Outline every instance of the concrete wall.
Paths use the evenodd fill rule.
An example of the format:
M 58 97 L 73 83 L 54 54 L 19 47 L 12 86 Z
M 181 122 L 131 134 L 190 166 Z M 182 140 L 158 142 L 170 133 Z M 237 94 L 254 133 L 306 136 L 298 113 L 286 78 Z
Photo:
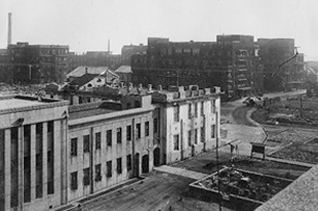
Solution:
M 78 173 L 78 186 L 77 190 L 72 190 L 70 185 L 68 187 L 68 201 L 72 201 L 115 185 L 128 179 L 136 175 L 133 166 L 138 164 L 138 170 L 140 174 L 142 171 L 142 158 L 145 154 L 149 156 L 149 172 L 153 167 L 153 122 L 152 111 L 141 113 L 134 113 L 135 109 L 131 109 L 131 115 L 115 118 L 107 118 L 107 113 L 104 120 L 88 122 L 81 124 L 69 126 L 69 134 L 68 149 L 71 148 L 71 139 L 77 137 L 77 156 L 72 156 L 69 150 L 67 155 L 68 159 L 68 183 L 70 184 L 71 180 L 71 173 L 77 171 Z M 89 186 L 83 187 L 83 169 L 90 167 L 92 171 L 93 178 Z M 89 153 L 83 153 L 83 135 L 91 135 L 91 148 Z M 95 165 L 101 164 L 101 181 L 95 181 Z M 101 132 L 101 149 L 96 149 L 95 133 Z M 107 146 L 106 135 L 106 130 L 112 130 L 112 146 Z M 107 171 L 106 161 L 112 161 L 112 177 L 108 178 L 106 175 Z M 122 158 L 122 174 L 117 174 L 117 158 Z M 117 143 L 117 136 L 116 132 L 117 128 L 122 128 L 122 143 Z M 128 141 L 126 139 L 128 125 L 132 126 L 132 140 Z M 132 159 L 132 169 L 127 172 L 127 155 L 131 155 Z M 138 139 L 136 135 L 136 124 L 141 123 L 141 138 Z M 149 136 L 145 137 L 145 122 L 149 121 Z M 139 152 L 139 162 L 135 161 L 134 156 Z
M 65 190 L 67 185 L 63 179 L 63 173 L 65 170 L 65 152 L 64 154 L 67 133 L 66 132 L 66 124 L 67 120 L 63 117 L 67 116 L 67 106 L 62 104 L 57 107 L 45 106 L 34 107 L 34 109 L 24 110 L 8 113 L 1 114 L 0 129 L 3 135 L 3 140 L 0 139 L 4 143 L 4 164 L 3 169 L 5 173 L 4 182 L 4 210 L 22 210 L 26 211 L 41 210 L 46 210 L 50 208 L 58 207 L 66 202 Z M 24 202 L 24 178 L 25 173 L 24 162 L 25 155 L 24 136 L 24 125 L 30 125 L 30 175 L 31 185 L 30 194 L 31 202 Z M 42 123 L 42 127 L 42 156 L 42 197 L 36 198 L 36 123 Z M 48 194 L 48 167 L 47 163 L 48 157 L 48 121 L 53 121 L 54 129 L 53 135 L 54 151 L 54 193 Z M 14 151 L 12 151 L 12 143 L 17 147 L 17 164 L 13 166 L 10 165 Z M 18 195 L 12 194 L 13 183 L 11 182 L 12 178 L 17 178 Z M 13 127 L 16 127 L 18 131 L 18 138 L 13 142 L 11 135 L 11 131 Z M 17 200 L 17 205 L 15 208 L 11 208 L 11 200 Z M 17 168 L 16 173 L 12 169 Z M 11 172 L 17 175 L 11 175 Z M 19 122 L 18 119 L 23 120 Z
M 219 116 L 216 120 L 217 116 L 216 113 L 220 111 L 220 99 L 212 98 L 208 99 L 187 100 L 186 103 L 178 103 L 179 109 L 179 121 L 174 121 L 174 110 L 173 106 L 168 106 L 165 108 L 163 108 L 164 115 L 163 120 L 162 127 L 164 127 L 163 131 L 166 142 L 165 151 L 166 149 L 167 158 L 166 163 L 172 163 L 196 155 L 201 152 L 207 150 L 214 148 L 216 145 L 216 134 L 220 134 L 218 125 L 220 124 Z M 174 150 L 174 135 L 179 135 L 179 150 Z M 211 129 L 212 125 L 216 125 L 214 129 L 219 131 L 215 133 L 215 138 L 211 138 Z M 189 104 L 191 104 L 192 109 L 190 119 L 188 114 L 189 110 Z M 198 105 L 197 117 L 195 114 L 195 103 L 199 104 Z M 201 138 L 201 130 L 202 126 L 204 133 L 202 140 Z M 212 113 L 212 102 L 216 103 Z M 202 101 L 203 103 L 203 115 L 201 111 Z M 189 139 L 189 131 L 191 131 L 191 136 Z M 196 140 L 195 135 L 197 135 L 197 144 Z M 195 134 L 195 130 L 197 130 L 197 134 Z

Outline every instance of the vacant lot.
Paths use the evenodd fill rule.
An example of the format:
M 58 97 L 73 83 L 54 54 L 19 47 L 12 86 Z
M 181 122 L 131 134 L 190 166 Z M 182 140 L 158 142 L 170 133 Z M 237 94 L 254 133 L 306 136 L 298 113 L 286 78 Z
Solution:
M 281 163 L 267 160 L 256 159 L 252 159 L 244 157 L 234 159 L 234 164 L 236 168 L 252 171 L 269 175 L 287 178 L 290 179 L 295 179 L 308 170 L 310 168 L 301 166 Z M 174 164 L 173 166 L 203 173 L 210 174 L 216 171 L 217 169 L 215 153 L 205 153 L 199 156 Z M 230 160 L 231 157 L 230 154 L 222 153 L 219 160 L 219 167 L 228 166 L 232 165 L 232 162 Z
M 283 159 L 293 160 L 297 161 L 310 163 L 317 164 L 318 162 L 318 139 L 316 138 L 304 143 L 296 142 L 287 147 L 284 148 L 272 154 L 271 156 Z

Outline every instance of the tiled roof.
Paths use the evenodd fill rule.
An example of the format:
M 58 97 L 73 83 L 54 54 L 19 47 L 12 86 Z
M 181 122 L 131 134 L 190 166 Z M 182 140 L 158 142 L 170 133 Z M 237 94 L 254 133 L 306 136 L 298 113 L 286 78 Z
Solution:
M 117 70 L 116 68 L 115 73 L 132 73 L 131 66 L 124 65 L 120 66 Z
M 66 77 L 80 77 L 86 74 L 86 73 L 89 74 L 96 74 L 98 75 L 102 73 L 107 70 L 108 70 L 108 67 L 92 67 L 80 66 L 78 67 L 74 70 L 66 75 L 68 76 Z
M 316 165 L 302 175 L 292 183 L 264 204 L 256 209 L 256 211 L 313 211 L 318 209 L 318 165 Z
M 82 86 L 92 80 L 99 75 L 96 74 L 86 74 L 78 78 L 76 78 L 71 82 L 68 84 L 72 86 L 74 85 L 78 85 L 79 87 Z

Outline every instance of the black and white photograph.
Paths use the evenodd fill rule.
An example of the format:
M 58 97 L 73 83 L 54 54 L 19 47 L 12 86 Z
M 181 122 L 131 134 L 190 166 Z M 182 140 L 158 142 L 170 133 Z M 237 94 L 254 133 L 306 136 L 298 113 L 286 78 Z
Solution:
M 318 1 L 312 0 L 0 0 L 0 211 L 318 211 Z

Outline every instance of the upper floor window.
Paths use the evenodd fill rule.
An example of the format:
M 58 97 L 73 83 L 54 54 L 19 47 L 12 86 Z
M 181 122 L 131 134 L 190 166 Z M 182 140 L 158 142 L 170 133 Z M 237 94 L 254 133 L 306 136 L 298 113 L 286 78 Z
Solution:
M 145 136 L 149 136 L 149 121 L 146 121 L 145 124 Z
M 96 150 L 101 148 L 101 134 L 102 133 L 98 132 L 96 133 L 95 134 L 95 146 Z
M 85 135 L 83 138 L 83 152 L 85 153 L 90 151 L 90 143 L 89 139 L 90 139 L 89 135 Z
M 122 128 L 117 128 L 117 143 L 122 143 Z
M 141 138 L 141 124 L 139 123 L 136 124 L 137 134 L 137 138 Z
M 112 130 L 107 130 L 106 135 L 107 146 L 112 146 Z
M 175 106 L 173 107 L 174 117 L 174 121 L 177 122 L 179 121 L 179 106 Z
M 72 138 L 71 141 L 71 155 L 73 156 L 77 156 L 77 138 Z

